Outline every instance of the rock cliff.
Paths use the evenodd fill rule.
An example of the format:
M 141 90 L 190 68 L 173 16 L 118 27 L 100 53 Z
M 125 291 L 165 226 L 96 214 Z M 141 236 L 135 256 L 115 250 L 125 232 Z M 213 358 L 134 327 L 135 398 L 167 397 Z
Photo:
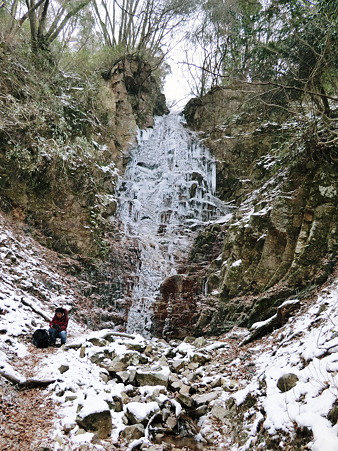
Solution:
M 219 198 L 229 203 L 230 214 L 215 223 L 210 223 L 198 237 L 190 254 L 182 263 L 177 274 L 163 281 L 155 312 L 153 333 L 158 336 L 182 338 L 187 335 L 219 334 L 235 325 L 246 326 L 275 314 L 278 306 L 296 293 L 300 297 L 308 297 L 315 288 L 324 282 L 333 269 L 337 248 L 337 151 L 335 139 L 331 139 L 337 125 L 336 119 L 314 118 L 295 113 L 291 116 L 258 103 L 260 88 L 233 86 L 226 89 L 215 88 L 202 98 L 190 100 L 184 111 L 188 125 L 195 130 L 217 159 L 217 182 Z M 69 257 L 68 271 L 78 279 L 83 294 L 98 307 L 92 325 L 123 326 L 129 309 L 135 269 L 139 262 L 138 243 L 131 239 L 126 239 L 115 216 L 116 204 L 115 188 L 118 171 L 123 169 L 128 156 L 128 148 L 135 140 L 136 127 L 152 127 L 154 115 L 167 114 L 164 97 L 148 63 L 138 58 L 129 56 L 114 62 L 101 78 L 82 79 L 73 75 L 38 70 L 20 55 L 20 60 L 10 49 L 2 48 L 0 52 L 0 83 L 2 92 L 0 113 L 1 127 L 0 175 L 1 209 L 44 245 Z
M 337 245 L 337 214 L 338 195 L 337 148 L 320 142 L 325 134 L 325 124 L 321 124 L 314 133 L 313 122 L 299 115 L 293 118 L 270 111 L 268 115 L 259 110 L 257 104 L 250 103 L 253 92 L 234 89 L 214 89 L 203 98 L 190 101 L 185 109 L 185 115 L 189 126 L 198 131 L 206 144 L 213 152 L 218 162 L 218 185 L 219 195 L 223 200 L 231 202 L 232 213 L 216 224 L 211 224 L 199 235 L 189 258 L 181 268 L 182 275 L 169 278 L 162 283 L 161 296 L 156 306 L 154 327 L 158 335 L 183 337 L 189 331 L 198 334 L 218 334 L 226 331 L 235 325 L 248 326 L 273 315 L 280 304 L 297 293 L 298 297 L 309 297 L 313 289 L 323 283 L 333 270 L 336 259 Z M 242 110 L 243 105 L 250 105 Z
M 167 113 L 165 99 L 149 64 L 136 57 L 126 57 L 114 63 L 103 77 L 93 74 L 82 76 L 38 67 L 18 49 L 2 46 L 0 50 L 0 89 L 3 94 L 0 99 L 0 137 L 2 145 L 0 152 L 0 209 L 7 213 L 30 234 L 41 243 L 51 249 L 69 257 L 71 263 L 68 270 L 78 278 L 84 295 L 94 300 L 99 312 L 97 318 L 90 318 L 95 323 L 116 326 L 125 322 L 132 273 L 138 259 L 137 244 L 131 240 L 121 241 L 124 236 L 114 215 L 117 203 L 115 194 L 118 171 L 122 170 L 128 155 L 128 148 L 135 140 L 137 127 L 151 127 L 154 115 Z M 114 307 L 115 299 L 119 299 L 119 308 Z

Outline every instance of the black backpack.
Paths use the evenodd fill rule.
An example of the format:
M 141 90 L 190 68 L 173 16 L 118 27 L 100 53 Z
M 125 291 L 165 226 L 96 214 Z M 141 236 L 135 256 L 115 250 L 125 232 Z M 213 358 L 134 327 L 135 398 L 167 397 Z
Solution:
M 32 342 L 37 348 L 47 348 L 50 344 L 50 339 L 48 331 L 44 329 L 38 329 L 33 333 L 33 337 Z

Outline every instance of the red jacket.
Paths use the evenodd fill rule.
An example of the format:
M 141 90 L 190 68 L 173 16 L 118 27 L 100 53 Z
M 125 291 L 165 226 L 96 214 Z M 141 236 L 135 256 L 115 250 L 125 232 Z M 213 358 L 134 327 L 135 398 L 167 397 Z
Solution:
M 60 327 L 60 330 L 66 330 L 68 325 L 69 317 L 68 319 L 68 314 L 67 310 L 64 309 L 64 315 L 60 318 L 57 317 L 56 312 L 51 322 L 50 323 L 50 327 L 53 327 L 53 325 L 56 325 Z

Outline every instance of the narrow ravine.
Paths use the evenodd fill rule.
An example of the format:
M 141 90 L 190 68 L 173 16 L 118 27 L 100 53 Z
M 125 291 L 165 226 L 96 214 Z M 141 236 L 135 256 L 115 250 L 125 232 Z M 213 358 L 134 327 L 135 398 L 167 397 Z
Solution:
M 152 306 L 158 294 L 161 282 L 167 277 L 176 273 L 176 265 L 188 251 L 197 232 L 206 223 L 225 213 L 227 206 L 216 197 L 216 163 L 209 150 L 202 145 L 193 133 L 185 128 L 178 113 L 156 119 L 154 128 L 139 131 L 138 144 L 131 150 L 130 159 L 119 185 L 119 216 L 125 227 L 125 234 L 138 240 L 140 251 L 140 262 L 135 284 L 133 289 L 132 304 L 129 313 L 126 332 L 141 334 L 149 338 L 152 319 Z

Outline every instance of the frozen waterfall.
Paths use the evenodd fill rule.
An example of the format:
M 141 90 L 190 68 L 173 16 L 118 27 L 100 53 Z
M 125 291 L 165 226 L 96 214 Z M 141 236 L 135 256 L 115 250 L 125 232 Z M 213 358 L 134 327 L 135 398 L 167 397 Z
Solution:
M 152 318 L 152 305 L 158 295 L 160 285 L 165 278 L 176 273 L 176 264 L 188 251 L 198 228 L 207 222 L 225 213 L 226 205 L 215 197 L 216 181 L 216 163 L 208 150 L 195 138 L 193 133 L 184 128 L 179 115 L 173 114 L 156 118 L 154 128 L 139 131 L 138 143 L 131 151 L 130 159 L 119 185 L 119 216 L 125 226 L 125 235 L 137 238 L 140 249 L 140 264 L 133 292 L 133 298 L 127 322 L 127 333 L 140 333 L 149 338 Z

